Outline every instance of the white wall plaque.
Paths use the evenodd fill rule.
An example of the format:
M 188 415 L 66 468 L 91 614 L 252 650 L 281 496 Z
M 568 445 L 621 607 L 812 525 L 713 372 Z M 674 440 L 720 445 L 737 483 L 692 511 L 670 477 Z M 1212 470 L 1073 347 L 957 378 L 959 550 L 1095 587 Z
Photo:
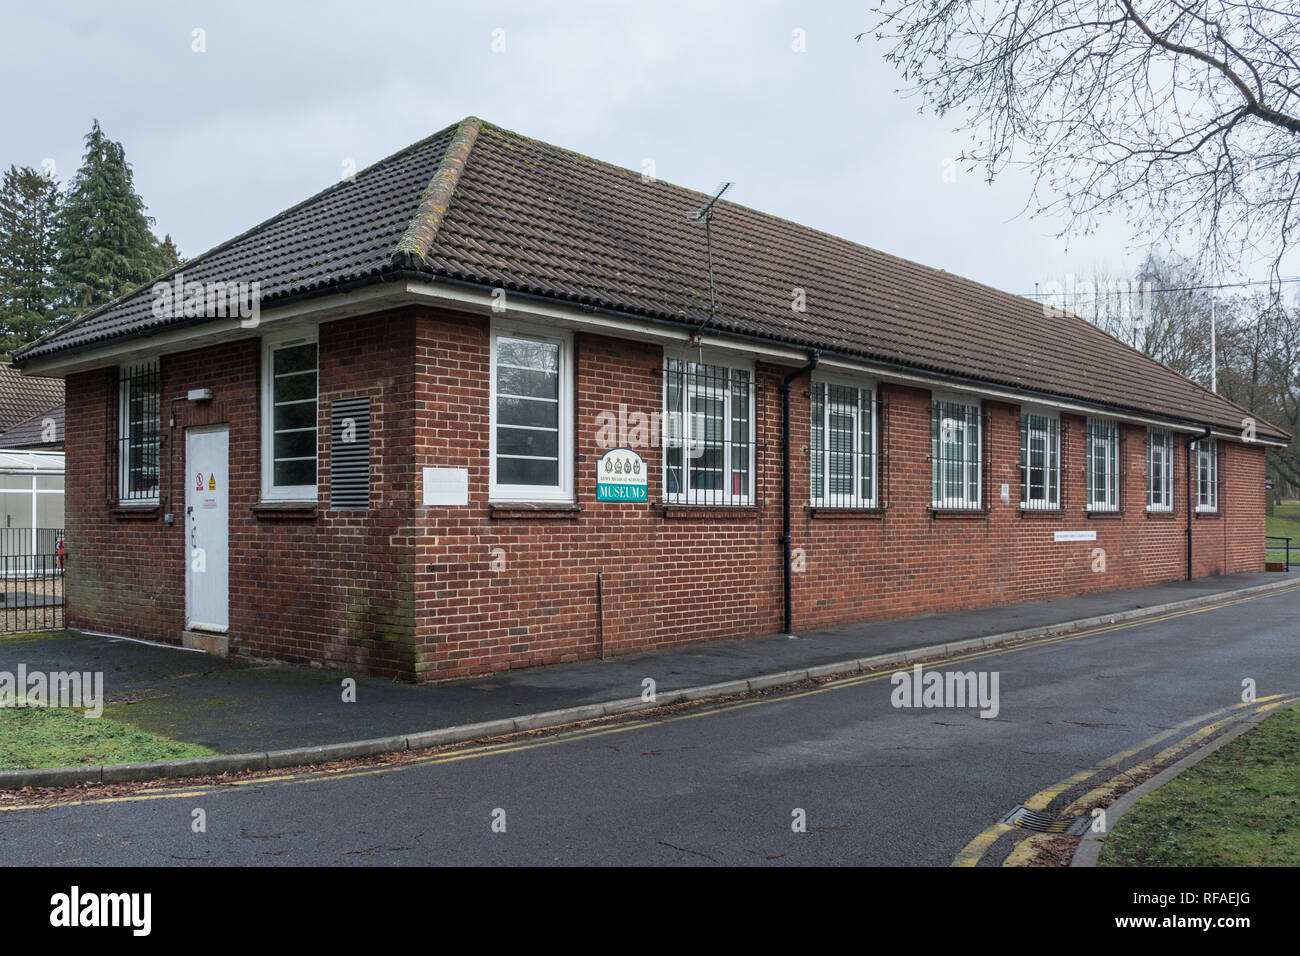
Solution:
M 438 468 L 423 468 L 422 483 L 422 501 L 424 506 L 464 506 L 468 504 L 468 470 L 463 468 Z
M 1058 531 L 1054 532 L 1054 542 L 1096 541 L 1096 530 L 1088 531 Z

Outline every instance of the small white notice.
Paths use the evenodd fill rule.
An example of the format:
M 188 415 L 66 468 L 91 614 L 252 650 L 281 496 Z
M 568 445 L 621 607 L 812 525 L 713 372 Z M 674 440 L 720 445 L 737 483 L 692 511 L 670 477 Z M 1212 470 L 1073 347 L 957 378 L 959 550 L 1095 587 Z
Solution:
M 1060 542 L 1096 541 L 1096 530 L 1079 531 L 1058 531 L 1054 532 L 1054 542 Z
M 466 506 L 468 502 L 468 470 L 461 468 L 438 468 L 423 468 L 422 483 L 422 503 L 426 506 Z

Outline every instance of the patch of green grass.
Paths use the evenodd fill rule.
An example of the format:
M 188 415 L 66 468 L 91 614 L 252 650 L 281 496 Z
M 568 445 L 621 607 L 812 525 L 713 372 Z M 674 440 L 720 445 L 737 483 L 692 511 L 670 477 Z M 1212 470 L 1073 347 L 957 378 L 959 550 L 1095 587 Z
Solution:
M 106 717 L 88 718 L 81 709 L 0 707 L 0 770 L 142 762 L 214 755 L 215 751 L 199 745 L 176 741 L 164 736 L 137 729 Z
M 1292 546 L 1293 552 L 1300 544 L 1300 501 L 1282 501 L 1275 505 L 1274 514 L 1266 516 L 1266 535 L 1292 538 Z
M 1275 714 L 1143 799 L 1121 820 L 1103 846 L 1099 864 L 1103 866 L 1300 866 L 1300 788 L 1296 769 L 1300 762 L 1300 705 L 1293 705 Z
M 77 636 L 74 632 L 66 631 L 39 631 L 37 632 L 29 632 L 0 634 L 0 646 L 23 644 L 49 640 L 61 640 L 73 638 Z

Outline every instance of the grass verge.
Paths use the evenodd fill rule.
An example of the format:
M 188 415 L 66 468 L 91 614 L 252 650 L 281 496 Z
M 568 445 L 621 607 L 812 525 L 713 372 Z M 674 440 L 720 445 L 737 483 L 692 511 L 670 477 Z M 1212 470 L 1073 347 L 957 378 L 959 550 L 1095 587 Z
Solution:
M 1276 713 L 1146 797 L 1124 816 L 1104 843 L 1099 862 L 1100 866 L 1300 866 L 1300 795 L 1296 768 L 1300 761 L 1300 705 L 1293 705 Z
M 137 729 L 106 717 L 86 718 L 81 710 L 57 708 L 22 708 L 0 707 L 0 770 L 96 765 L 186 758 L 212 755 L 216 752 L 204 746 L 176 741 L 164 736 Z

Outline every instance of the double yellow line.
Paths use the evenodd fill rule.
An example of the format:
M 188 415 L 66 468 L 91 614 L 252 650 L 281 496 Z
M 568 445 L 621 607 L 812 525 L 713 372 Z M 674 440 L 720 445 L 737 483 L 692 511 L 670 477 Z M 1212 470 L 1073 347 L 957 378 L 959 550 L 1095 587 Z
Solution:
M 1153 756 L 1112 776 L 1060 810 L 1061 817 L 1080 817 L 1117 787 L 1143 773 L 1161 766 L 1228 725 L 1300 700 L 1300 694 L 1277 694 L 1226 707 L 1188 719 L 1131 747 L 1110 756 L 1038 792 L 1022 804 L 1029 809 L 1045 811 L 1058 796 L 1189 728 L 1210 721 Z M 1003 835 L 1018 830 L 1025 834 L 1001 865 L 1014 866 L 1026 862 L 1039 835 L 999 821 L 989 826 L 968 843 L 952 862 L 955 867 L 975 867 Z
M 408 768 L 455 763 L 467 760 L 506 755 L 635 731 L 643 728 L 728 713 L 752 707 L 776 704 L 890 679 L 894 673 L 908 665 L 901 662 L 870 673 L 837 678 L 807 690 L 694 708 L 689 712 L 667 716 L 635 719 L 612 718 L 620 723 L 601 723 L 559 732 L 547 732 L 545 737 L 513 735 L 497 742 L 444 750 L 424 756 L 359 768 L 353 766 L 319 770 L 300 770 L 271 775 L 258 775 L 200 787 L 153 788 L 145 792 L 73 801 L 40 801 L 0 806 L 0 811 L 8 812 L 58 806 L 74 806 L 147 800 L 188 798 L 216 793 L 227 787 L 301 784 L 398 772 Z M 947 663 L 962 663 L 1098 636 L 1228 607 L 1300 589 L 1299 584 L 1201 607 L 1053 636 L 1034 639 L 1003 647 L 990 647 L 942 658 Z M 1159 741 L 1176 731 L 1171 730 L 1153 740 Z M 1083 779 L 1098 771 L 1092 769 Z

